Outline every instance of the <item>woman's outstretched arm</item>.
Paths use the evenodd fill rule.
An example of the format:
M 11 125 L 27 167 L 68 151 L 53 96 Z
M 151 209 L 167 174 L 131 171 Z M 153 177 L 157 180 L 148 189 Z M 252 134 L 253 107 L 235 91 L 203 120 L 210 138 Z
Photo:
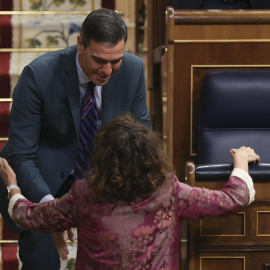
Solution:
M 176 197 L 176 208 L 179 216 L 184 219 L 197 220 L 205 216 L 226 216 L 234 213 L 254 201 L 255 192 L 252 179 L 248 173 L 248 162 L 257 162 L 260 158 L 254 151 L 254 150 L 248 147 L 242 147 L 237 149 L 231 149 L 230 153 L 233 159 L 234 168 L 229 179 L 223 188 L 219 190 L 211 190 L 206 188 L 192 187 L 176 180 L 174 193 Z

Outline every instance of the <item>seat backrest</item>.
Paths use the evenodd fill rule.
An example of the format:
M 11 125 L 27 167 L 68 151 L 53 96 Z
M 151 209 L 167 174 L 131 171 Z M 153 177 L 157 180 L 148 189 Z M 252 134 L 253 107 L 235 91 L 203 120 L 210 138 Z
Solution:
M 198 163 L 203 164 L 208 164 L 227 163 L 232 161 L 229 152 L 230 148 L 237 148 L 243 146 L 251 146 L 261 157 L 261 161 L 265 163 L 270 163 L 270 71 L 234 71 L 230 72 L 226 71 L 208 73 L 204 79 L 201 96 L 199 119 L 199 136 Z

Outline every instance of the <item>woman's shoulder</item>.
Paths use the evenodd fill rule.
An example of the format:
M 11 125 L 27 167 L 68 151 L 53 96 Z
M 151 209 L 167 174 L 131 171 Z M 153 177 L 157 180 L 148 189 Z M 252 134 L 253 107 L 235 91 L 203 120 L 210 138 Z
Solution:
M 73 189 L 75 193 L 80 195 L 83 196 L 81 195 L 88 193 L 86 194 L 93 193 L 93 192 L 90 188 L 88 183 L 86 179 L 81 179 L 83 180 L 76 180 L 72 188 L 73 188 Z
M 166 193 L 167 195 L 172 194 L 173 190 L 174 190 L 176 178 L 178 182 L 178 180 L 174 172 L 171 172 L 167 173 L 164 181 L 157 189 L 153 194 L 153 197 L 160 196 L 160 194 L 164 194 Z

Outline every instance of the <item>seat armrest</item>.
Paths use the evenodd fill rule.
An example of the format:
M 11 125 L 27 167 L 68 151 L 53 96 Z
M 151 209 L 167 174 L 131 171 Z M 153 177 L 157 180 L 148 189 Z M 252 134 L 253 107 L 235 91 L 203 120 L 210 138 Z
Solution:
M 196 165 L 195 175 L 196 181 L 227 181 L 229 178 L 233 169 L 233 164 L 231 163 L 226 163 L 222 164 L 200 164 Z M 269 181 L 270 179 L 270 163 L 250 163 L 249 166 L 249 173 L 253 180 L 254 181 Z

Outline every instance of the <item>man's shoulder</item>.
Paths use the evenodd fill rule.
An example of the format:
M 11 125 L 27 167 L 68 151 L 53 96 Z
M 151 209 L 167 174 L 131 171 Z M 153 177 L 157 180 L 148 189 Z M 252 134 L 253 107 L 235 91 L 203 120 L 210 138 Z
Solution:
M 141 72 L 144 68 L 144 64 L 141 58 L 133 54 L 128 52 L 124 52 L 124 56 L 123 59 L 122 64 L 119 70 L 120 74 L 121 72 L 128 73 L 128 75 L 131 71 L 134 76 L 134 72 Z
M 76 46 L 73 46 L 63 49 L 50 52 L 48 52 L 38 57 L 31 62 L 30 65 L 35 66 L 44 65 L 45 61 L 47 63 L 53 64 L 51 63 L 56 62 L 60 60 L 60 59 L 69 58 L 75 58 L 76 56 L 77 50 Z
M 124 54 L 124 59 L 128 59 L 128 60 L 141 63 L 142 61 L 142 59 L 138 56 L 132 53 L 128 52 L 125 51 Z

